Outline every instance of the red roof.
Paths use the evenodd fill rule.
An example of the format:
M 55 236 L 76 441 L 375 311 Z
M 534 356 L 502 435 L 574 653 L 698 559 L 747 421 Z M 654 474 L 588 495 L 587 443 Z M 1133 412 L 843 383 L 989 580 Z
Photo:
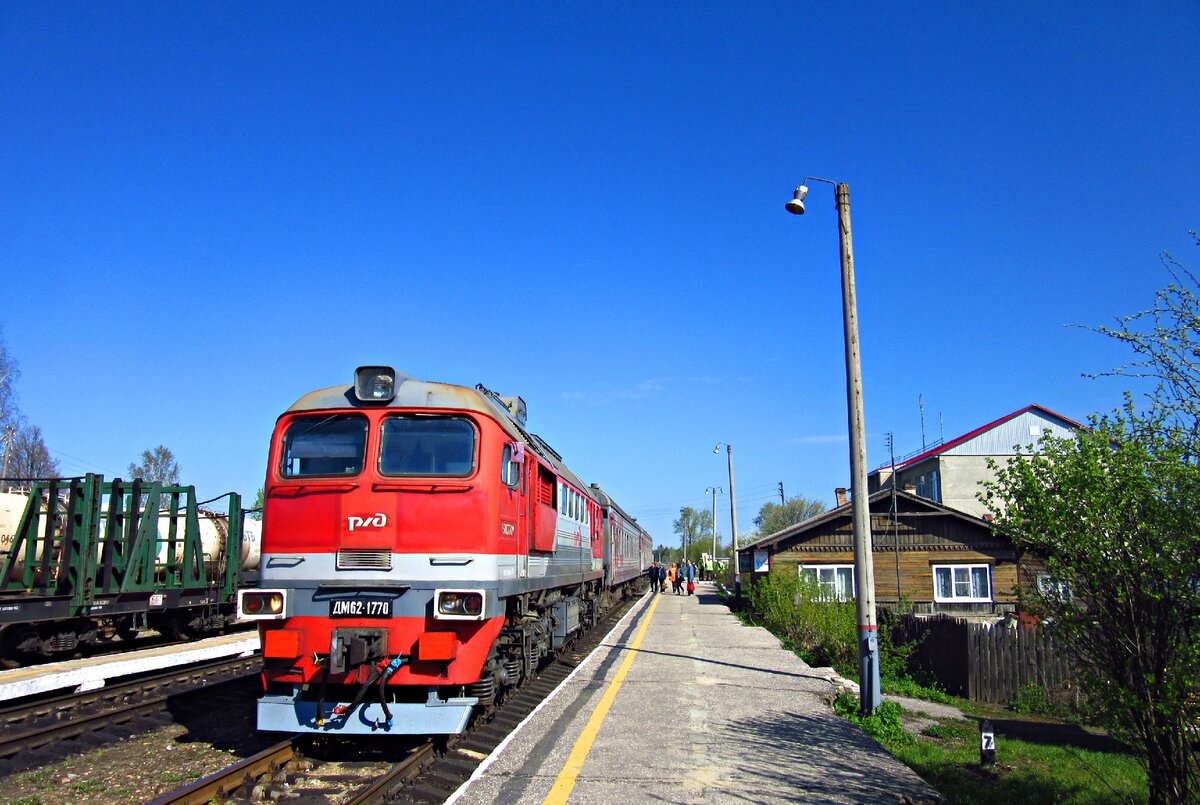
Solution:
M 1067 423 L 1074 428 L 1084 428 L 1081 424 L 1037 404 L 1032 404 L 1027 406 L 971 431 L 963 435 L 921 453 L 896 465 L 897 470 L 911 466 L 955 447 L 995 427 L 1032 410 L 1037 411 Z

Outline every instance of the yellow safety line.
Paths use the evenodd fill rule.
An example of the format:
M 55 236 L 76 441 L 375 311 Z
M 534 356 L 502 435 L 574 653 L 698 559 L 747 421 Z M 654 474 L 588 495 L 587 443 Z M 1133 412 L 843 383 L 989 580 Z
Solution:
M 644 621 L 628 650 L 627 655 L 618 669 L 612 681 L 576 742 L 565 764 L 544 801 L 544 805 L 564 805 L 569 797 L 602 724 L 636 656 L 637 651 L 642 643 L 655 609 L 662 597 L 656 594 Z

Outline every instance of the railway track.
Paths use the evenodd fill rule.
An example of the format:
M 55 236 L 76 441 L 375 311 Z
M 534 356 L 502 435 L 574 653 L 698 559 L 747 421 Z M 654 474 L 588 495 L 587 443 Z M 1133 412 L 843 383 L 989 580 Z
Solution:
M 335 802 L 351 805 L 374 802 L 392 787 L 416 776 L 434 757 L 435 750 L 433 741 L 415 738 L 398 744 L 403 757 L 399 762 L 388 760 L 316 760 L 300 745 L 308 742 L 308 738 L 293 738 L 282 742 L 236 764 L 153 801 L 150 805 L 207 805 L 214 802 L 232 803 L 273 801 L 281 798 L 298 805 Z
M 365 803 L 442 803 L 468 779 L 478 765 L 590 654 L 612 627 L 638 599 L 632 597 L 614 607 L 586 634 L 580 636 L 530 679 L 500 702 L 485 718 L 474 722 L 463 735 L 431 740 L 417 736 L 378 739 L 364 755 L 364 741 L 335 741 L 323 746 L 321 737 L 297 736 L 154 801 L 153 805 L 192 805 L 270 801 L 280 799 L 301 805 L 311 802 Z
M 252 689 L 257 687 L 256 677 L 261 665 L 261 657 L 257 656 L 228 658 L 175 668 L 168 671 L 123 682 L 85 693 L 44 698 L 0 709 L 0 770 L 12 771 L 31 766 L 23 758 L 48 747 L 65 748 L 71 740 L 118 726 L 127 725 L 136 719 L 165 711 L 176 704 L 182 697 L 202 691 L 206 691 L 206 704 L 211 705 L 217 690 L 242 682 Z M 238 697 L 254 694 L 248 690 L 244 694 L 228 690 L 227 695 Z

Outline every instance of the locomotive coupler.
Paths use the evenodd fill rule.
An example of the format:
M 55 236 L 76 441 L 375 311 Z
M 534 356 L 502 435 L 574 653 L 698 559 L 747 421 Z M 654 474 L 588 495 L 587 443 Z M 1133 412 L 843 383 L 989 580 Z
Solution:
M 331 638 L 329 669 L 330 673 L 344 674 L 365 664 L 386 660 L 386 629 L 339 628 L 333 631 Z

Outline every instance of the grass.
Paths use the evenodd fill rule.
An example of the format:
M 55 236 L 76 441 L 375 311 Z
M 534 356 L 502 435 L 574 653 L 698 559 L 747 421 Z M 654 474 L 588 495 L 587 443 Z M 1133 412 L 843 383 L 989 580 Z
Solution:
M 956 805 L 1068 803 L 1089 804 L 1143 803 L 1149 799 L 1145 773 L 1132 755 L 1117 751 L 1097 751 L 1061 743 L 1046 743 L 1009 737 L 997 729 L 996 766 L 990 769 L 981 768 L 979 760 L 979 731 L 976 722 L 944 721 L 923 730 L 921 734 L 896 741 L 883 734 L 875 736 L 887 749 Z
M 105 791 L 106 787 L 104 783 L 97 781 L 86 780 L 77 783 L 73 783 L 70 787 L 72 791 L 83 794 L 97 794 Z
M 1078 724 L 1078 717 L 1048 693 L 1034 688 L 1022 689 L 1011 709 L 958 699 L 935 687 L 924 686 L 903 673 L 908 649 L 897 647 L 892 658 L 896 673 L 883 673 L 882 686 L 885 693 L 952 704 L 968 715 L 969 720 L 947 720 L 925 728 L 918 736 L 900 730 L 899 708 L 888 702 L 875 717 L 860 718 L 853 697 L 843 697 L 835 703 L 835 711 L 859 725 L 955 805 L 1014 805 L 1054 803 L 1111 805 L 1148 802 L 1148 779 L 1135 757 L 1117 747 L 1105 736 L 1087 732 Z M 858 677 L 849 653 L 829 650 L 839 630 L 828 610 L 814 610 L 823 620 L 793 603 L 796 599 L 790 587 L 753 601 L 760 607 L 735 610 L 745 624 L 764 626 L 810 665 L 830 664 L 846 678 Z M 988 770 L 980 766 L 978 720 L 992 718 L 997 738 L 996 765 Z M 812 630 L 796 626 L 815 623 L 818 640 L 812 641 Z

